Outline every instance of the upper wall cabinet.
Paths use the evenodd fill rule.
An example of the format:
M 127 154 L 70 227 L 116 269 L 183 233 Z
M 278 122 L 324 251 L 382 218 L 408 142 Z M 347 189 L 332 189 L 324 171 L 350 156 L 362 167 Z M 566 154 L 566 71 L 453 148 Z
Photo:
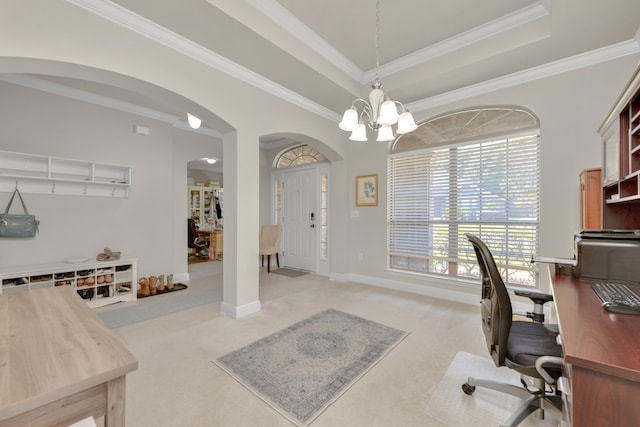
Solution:
M 0 192 L 12 192 L 16 187 L 23 193 L 53 194 L 68 195 L 115 197 L 127 197 L 131 183 L 131 168 L 126 166 L 120 166 L 95 162 L 52 157 L 4 151 L 0 151 Z
M 603 211 L 604 228 L 619 229 L 640 229 L 640 66 L 629 82 L 612 110 L 599 130 L 604 143 L 603 154 L 603 198 L 604 202 Z

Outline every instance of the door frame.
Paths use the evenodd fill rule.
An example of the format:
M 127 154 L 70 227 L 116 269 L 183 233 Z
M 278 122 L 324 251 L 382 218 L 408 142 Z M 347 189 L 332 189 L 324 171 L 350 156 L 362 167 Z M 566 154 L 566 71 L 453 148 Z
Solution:
M 274 169 L 271 173 L 269 203 L 270 209 L 269 216 L 271 223 L 276 223 L 276 181 L 283 181 L 284 176 L 289 172 L 294 172 L 304 170 L 314 170 L 316 174 L 316 187 L 315 194 L 317 210 L 317 216 L 320 220 L 315 228 L 316 238 L 316 250 L 315 271 L 311 271 L 317 274 L 329 276 L 330 270 L 330 259 L 331 247 L 330 240 L 328 241 L 327 256 L 323 257 L 322 250 L 321 232 L 322 230 L 321 223 L 322 195 L 321 188 L 322 176 L 326 176 L 330 184 L 330 172 L 331 164 L 328 162 L 318 162 L 278 169 Z M 328 184 L 327 207 L 327 231 L 328 235 L 331 226 L 330 207 L 330 193 Z M 286 252 L 286 247 L 281 247 L 280 256 L 285 264 Z M 283 234 L 285 233 L 286 227 L 286 221 L 283 225 Z M 278 224 L 282 219 L 277 219 Z

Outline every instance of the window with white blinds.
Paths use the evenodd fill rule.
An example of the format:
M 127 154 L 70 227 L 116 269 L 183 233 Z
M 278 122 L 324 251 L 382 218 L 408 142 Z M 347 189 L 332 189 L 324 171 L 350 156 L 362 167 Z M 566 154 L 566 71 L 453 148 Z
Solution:
M 477 235 L 489 246 L 504 278 L 508 283 L 523 286 L 536 286 L 536 275 L 530 259 L 537 251 L 539 227 L 539 196 L 540 173 L 539 138 L 536 130 L 504 136 L 455 144 L 437 144 L 432 148 L 401 152 L 390 156 L 388 162 L 388 262 L 391 269 L 430 274 L 439 274 L 451 277 L 480 277 L 474 251 L 464 234 L 469 233 Z

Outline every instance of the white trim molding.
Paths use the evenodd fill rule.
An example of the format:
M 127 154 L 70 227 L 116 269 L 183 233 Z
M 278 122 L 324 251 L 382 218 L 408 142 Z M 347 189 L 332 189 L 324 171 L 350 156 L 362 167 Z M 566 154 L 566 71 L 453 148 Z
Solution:
M 477 96 L 503 89 L 523 84 L 578 69 L 594 65 L 626 56 L 640 53 L 640 40 L 631 39 L 627 41 L 563 59 L 497 78 L 413 102 L 404 105 L 412 112 L 418 112 Z
M 66 0 L 66 1 L 107 20 L 139 34 L 155 42 L 235 78 L 320 116 L 336 122 L 340 120 L 341 116 L 325 107 L 274 82 L 182 36 L 167 29 L 108 0 Z
M 356 274 L 341 274 L 331 273 L 330 280 L 342 282 L 354 282 L 362 284 L 419 295 L 476 306 L 479 306 L 480 298 L 480 284 L 476 285 L 451 285 L 447 288 L 440 288 L 432 286 L 427 283 L 421 284 L 411 283 L 399 280 L 386 279 Z M 519 315 L 526 316 L 526 312 L 533 311 L 533 304 L 512 299 L 512 305 L 513 313 Z M 545 305 L 545 315 L 550 317 L 550 304 Z
M 108 0 L 66 0 L 66 1 L 202 63 L 324 118 L 337 123 L 341 115 L 246 68 L 182 36 L 171 31 Z M 423 111 L 438 106 L 592 65 L 640 52 L 640 28 L 631 40 L 619 43 L 515 73 L 406 104 L 407 108 L 414 112 Z M 471 44 L 478 40 L 503 32 L 536 19 L 548 17 L 551 12 L 551 0 L 542 0 L 537 3 L 456 36 L 384 65 L 380 67 L 381 76 L 386 76 L 425 61 Z M 371 71 L 364 73 L 348 64 L 348 59 L 336 60 L 338 52 L 304 25 L 299 21 L 292 32 L 314 50 L 343 69 L 347 74 L 362 84 L 371 80 Z M 293 17 L 273 0 L 252 1 L 252 5 L 279 25 L 291 25 Z
M 261 304 L 259 300 L 254 301 L 254 302 L 240 306 L 234 306 L 224 302 L 221 303 L 221 312 L 235 320 L 245 317 L 249 315 L 257 313 L 261 311 Z

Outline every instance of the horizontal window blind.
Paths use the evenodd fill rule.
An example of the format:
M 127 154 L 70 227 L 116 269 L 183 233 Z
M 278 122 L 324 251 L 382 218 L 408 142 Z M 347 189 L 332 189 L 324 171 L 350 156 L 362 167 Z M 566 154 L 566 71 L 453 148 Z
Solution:
M 532 134 L 517 137 L 439 147 L 435 149 L 389 156 L 388 165 L 388 245 L 389 267 L 396 269 L 464 277 L 479 277 L 475 254 L 464 233 L 476 234 L 487 243 L 508 283 L 532 286 L 536 284 L 534 271 L 529 261 L 536 252 L 538 243 L 540 165 L 538 135 Z

